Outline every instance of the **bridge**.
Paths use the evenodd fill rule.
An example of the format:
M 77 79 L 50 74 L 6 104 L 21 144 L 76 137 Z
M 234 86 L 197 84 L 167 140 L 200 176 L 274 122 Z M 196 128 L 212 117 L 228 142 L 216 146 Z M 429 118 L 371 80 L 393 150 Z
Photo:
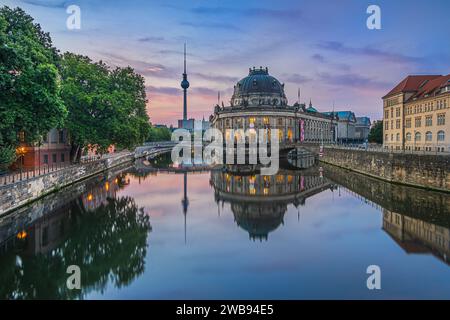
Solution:
M 137 169 L 148 172 L 164 171 L 176 173 L 193 172 L 203 172 L 209 170 L 211 167 L 206 168 L 206 166 L 199 165 L 162 168 L 156 168 L 148 161 L 159 155 L 170 152 L 175 146 L 178 143 L 174 141 L 165 141 L 161 142 L 151 142 L 147 143 L 135 149 L 135 159 L 141 159 L 136 161 Z M 314 164 L 317 160 L 319 153 L 319 143 L 306 143 L 293 142 L 289 143 L 283 143 L 279 145 L 279 158 L 285 167 L 297 168 L 307 168 Z M 268 150 L 270 150 L 270 145 L 268 145 Z M 248 149 L 246 149 L 246 154 L 248 154 Z M 235 149 L 235 154 L 237 153 L 237 149 Z

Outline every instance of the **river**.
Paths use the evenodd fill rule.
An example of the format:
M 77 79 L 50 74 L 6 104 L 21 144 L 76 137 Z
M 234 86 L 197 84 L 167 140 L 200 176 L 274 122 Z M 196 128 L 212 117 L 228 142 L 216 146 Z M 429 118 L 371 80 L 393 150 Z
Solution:
M 220 168 L 184 173 L 176 168 L 168 168 L 167 156 L 161 156 L 151 163 L 129 168 L 120 168 L 79 183 L 0 218 L 0 299 L 324 299 L 437 298 L 450 298 L 450 195 L 395 185 L 325 165 L 299 170 L 281 169 L 275 176 L 262 176 L 255 172 Z M 68 265 L 79 265 L 81 273 L 81 290 L 67 288 Z M 367 267 L 376 264 L 380 269 L 381 290 L 367 288 Z

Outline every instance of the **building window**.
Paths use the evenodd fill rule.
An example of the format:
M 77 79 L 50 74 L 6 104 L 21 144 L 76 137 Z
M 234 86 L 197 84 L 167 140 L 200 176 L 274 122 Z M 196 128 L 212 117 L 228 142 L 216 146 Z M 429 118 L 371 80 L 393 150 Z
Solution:
M 63 153 L 61 153 L 61 162 L 65 162 L 65 154 Z
M 421 117 L 416 117 L 415 120 L 415 127 L 421 127 Z
M 398 132 L 396 135 L 396 140 L 397 142 L 400 141 L 400 135 Z
M 438 114 L 437 117 L 437 125 L 445 125 L 445 113 L 441 114 Z
M 394 116 L 394 110 L 395 109 L 391 108 L 391 118 L 395 117 Z
M 57 162 L 57 154 L 52 154 L 52 162 L 55 163 Z
M 400 119 L 397 119 L 396 122 L 396 129 L 400 129 L 400 125 L 401 123 Z
M 398 108 L 400 107 L 396 108 L 396 117 L 400 117 L 400 108 Z
M 386 133 L 385 138 L 385 142 L 389 141 L 388 140 L 388 135 Z
M 263 120 L 264 124 L 267 124 L 265 125 L 269 124 L 269 117 L 264 117 Z
M 394 129 L 394 122 L 395 121 L 391 120 L 391 126 L 390 124 L 391 129 Z
M 25 135 L 24 131 L 20 131 L 18 134 L 18 138 L 19 142 L 23 142 L 21 143 L 25 142 Z
M 440 141 L 444 141 L 445 139 L 445 132 L 443 130 L 439 130 L 441 131 L 438 131 L 437 136 L 437 140 Z
M 389 117 L 389 110 L 385 110 L 385 119 L 388 119 Z
M 411 128 L 411 118 L 407 118 L 405 121 L 405 127 L 407 128 Z
M 389 128 L 389 123 L 387 120 L 385 123 L 385 130 L 388 130 Z
M 426 116 L 425 126 L 432 126 L 432 115 L 428 115 L 430 116 Z
M 415 141 L 421 141 L 421 133 L 420 132 L 416 132 L 415 135 Z
M 44 135 L 43 138 L 43 143 L 48 143 L 48 133 Z
M 59 143 L 64 143 L 66 142 L 65 139 L 64 131 L 62 130 L 60 130 L 59 133 Z
M 411 141 L 411 133 L 407 133 L 406 136 L 406 141 Z
M 43 163 L 46 164 L 48 164 L 48 159 L 49 161 L 48 154 L 46 154 L 42 157 L 45 157 L 43 159 Z
M 249 120 L 249 124 L 250 124 L 254 125 L 256 120 L 256 118 L 254 117 L 250 117 Z
M 426 139 L 424 140 L 428 141 L 432 141 L 432 132 L 428 131 L 426 133 Z

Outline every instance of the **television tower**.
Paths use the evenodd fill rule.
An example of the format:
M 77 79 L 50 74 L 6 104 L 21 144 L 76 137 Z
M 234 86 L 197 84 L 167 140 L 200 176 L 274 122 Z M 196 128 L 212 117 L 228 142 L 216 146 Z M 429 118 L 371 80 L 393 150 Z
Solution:
M 187 90 L 189 87 L 189 83 L 187 79 L 186 62 L 186 42 L 184 45 L 184 68 L 183 79 L 181 83 L 181 87 L 183 88 L 183 120 L 186 121 L 187 119 Z

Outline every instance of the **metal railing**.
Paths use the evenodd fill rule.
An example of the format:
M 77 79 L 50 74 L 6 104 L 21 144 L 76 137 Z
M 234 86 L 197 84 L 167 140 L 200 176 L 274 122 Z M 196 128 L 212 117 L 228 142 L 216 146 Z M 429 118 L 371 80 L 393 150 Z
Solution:
M 50 165 L 45 164 L 34 168 L 23 168 L 16 171 L 3 174 L 0 175 L 0 187 L 7 185 L 12 184 L 19 182 L 23 182 L 47 174 L 83 165 L 87 163 L 91 163 L 103 160 L 108 158 L 117 157 L 128 154 L 128 152 L 122 152 L 109 154 L 90 156 L 82 156 L 79 163 L 72 163 L 68 162 L 60 163 L 54 163 Z
M 331 148 L 349 150 L 354 150 L 372 152 L 403 154 L 428 155 L 441 155 L 446 156 L 444 155 L 450 156 L 450 151 L 437 151 L 436 146 L 430 146 L 435 150 L 431 151 L 425 150 L 424 147 L 421 147 L 421 150 L 414 150 L 402 149 L 398 150 L 389 148 L 385 148 L 380 145 L 376 145 L 366 144 L 368 145 L 360 144 L 325 144 L 324 147 L 327 148 Z

